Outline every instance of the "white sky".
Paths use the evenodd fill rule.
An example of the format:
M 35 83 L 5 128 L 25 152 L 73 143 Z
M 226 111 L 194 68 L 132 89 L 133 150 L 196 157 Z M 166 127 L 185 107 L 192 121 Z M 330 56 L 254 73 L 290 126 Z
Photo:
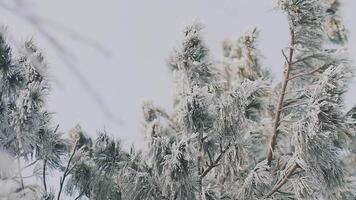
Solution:
M 205 38 L 214 59 L 219 59 L 221 55 L 221 41 L 227 37 L 234 39 L 249 27 L 258 26 L 261 31 L 260 47 L 266 58 L 264 64 L 272 69 L 277 80 L 281 77 L 283 60 L 280 51 L 287 43 L 287 29 L 285 17 L 282 13 L 273 10 L 273 1 L 259 0 L 221 0 L 217 1 L 209 0 L 113 0 L 33 0 L 30 7 L 45 19 L 58 23 L 82 35 L 98 42 L 111 52 L 110 56 L 105 56 L 90 48 L 69 38 L 52 28 L 52 31 L 75 57 L 75 63 L 85 77 L 102 97 L 113 113 L 124 121 L 123 125 L 107 119 L 92 99 L 84 90 L 76 78 L 56 55 L 55 50 L 36 31 L 14 15 L 0 9 L 0 23 L 8 25 L 9 32 L 16 35 L 16 37 L 23 40 L 28 36 L 33 36 L 44 52 L 50 65 L 50 74 L 60 81 L 61 85 L 54 85 L 49 101 L 50 110 L 56 112 L 55 119 L 60 125 L 62 131 L 67 131 L 77 123 L 81 124 L 90 135 L 95 135 L 96 130 L 105 128 L 109 133 L 124 140 L 126 144 L 135 143 L 138 147 L 142 145 L 143 135 L 141 131 L 141 106 L 143 100 L 152 100 L 155 104 L 167 109 L 171 110 L 172 79 L 165 63 L 166 59 L 173 48 L 180 44 L 182 37 L 181 31 L 184 25 L 190 23 L 195 19 L 206 25 Z M 354 23 L 356 4 L 356 0 L 345 0 L 342 9 L 347 26 L 351 32 L 350 38 L 351 54 L 356 59 L 356 27 Z M 347 105 L 356 104 L 356 84 L 353 84 L 349 93 Z

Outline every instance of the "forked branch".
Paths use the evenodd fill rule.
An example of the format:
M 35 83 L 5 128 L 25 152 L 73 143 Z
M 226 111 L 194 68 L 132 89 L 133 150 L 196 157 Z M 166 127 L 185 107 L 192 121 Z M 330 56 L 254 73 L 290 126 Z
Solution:
M 220 154 L 219 155 L 213 162 L 209 164 L 207 168 L 203 171 L 200 177 L 202 178 L 206 176 L 214 167 L 218 166 L 220 161 L 223 157 L 228 149 L 230 148 L 231 144 L 230 142 L 225 149 L 221 150 Z

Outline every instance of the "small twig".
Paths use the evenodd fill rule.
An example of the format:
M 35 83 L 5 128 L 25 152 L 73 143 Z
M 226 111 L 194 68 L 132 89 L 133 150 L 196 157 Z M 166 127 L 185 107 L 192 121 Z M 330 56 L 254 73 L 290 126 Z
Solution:
M 286 62 L 287 62 L 288 65 L 290 65 L 290 61 L 286 55 L 283 49 L 281 50 L 283 57 L 284 57 Z
M 296 107 L 307 103 L 304 102 L 302 103 L 292 105 L 284 106 L 284 107 L 280 109 L 280 111 L 284 111 L 286 109 Z
M 11 178 L 20 178 L 25 179 L 32 178 L 36 176 L 37 175 L 33 174 L 31 175 L 25 176 L 20 176 L 22 177 L 19 176 L 15 176 Z
M 55 134 L 58 130 L 59 126 L 59 125 L 58 123 L 54 131 Z
M 80 193 L 74 200 L 78 200 L 81 196 L 82 197 L 85 191 L 86 190 L 82 190 Z
M 293 62 L 292 63 L 293 65 L 299 63 L 299 62 L 303 62 L 307 60 L 307 59 L 321 57 L 314 54 L 308 56 L 307 56 L 306 56 L 300 59 Z
M 21 148 L 19 148 L 19 155 L 17 157 L 17 163 L 18 173 L 20 180 L 21 185 L 21 189 L 24 189 L 24 184 L 22 172 L 20 157 L 21 153 Z M 21 139 L 19 139 L 19 144 L 21 144 Z M 23 145 L 19 145 L 19 147 L 21 146 Z
M 55 36 L 48 31 L 44 26 L 43 21 L 40 17 L 28 11 L 24 14 L 24 9 L 19 9 L 4 2 L 0 1 L 0 7 L 16 16 L 20 19 L 33 26 L 49 43 L 53 47 L 56 52 L 57 56 L 61 58 L 62 61 L 67 68 L 77 79 L 77 80 L 84 89 L 91 97 L 95 101 L 99 108 L 108 119 L 114 121 L 119 125 L 123 125 L 123 120 L 119 118 L 112 112 L 110 108 L 96 89 L 92 85 L 88 79 L 83 75 L 79 69 L 74 63 L 72 59 L 73 55 L 69 53 L 67 49 L 57 40 Z
M 309 72 L 299 74 L 289 78 L 288 80 L 291 80 L 302 76 L 311 75 L 318 71 L 328 65 L 323 65 Z
M 25 166 L 20 169 L 23 170 L 35 164 L 40 160 L 38 159 L 36 159 L 36 160 Z
M 219 162 L 222 158 L 228 149 L 230 148 L 231 144 L 230 142 L 225 149 L 221 151 L 219 155 L 212 164 L 209 165 L 203 172 L 200 177 L 202 178 L 206 176 L 213 168 L 219 165 Z
M 47 163 L 47 159 L 46 157 L 43 161 L 42 176 L 43 174 L 43 184 L 45 192 L 47 192 L 47 188 L 46 177 L 46 169 Z
M 208 158 L 209 156 L 210 165 L 214 164 L 213 163 L 213 160 L 211 154 L 209 150 L 207 150 Z
M 290 170 L 284 177 L 284 178 L 277 183 L 273 188 L 270 193 L 269 192 L 266 196 L 266 198 L 268 198 L 280 189 L 288 180 L 293 174 L 295 170 L 299 168 L 299 165 L 297 164 L 295 164 Z

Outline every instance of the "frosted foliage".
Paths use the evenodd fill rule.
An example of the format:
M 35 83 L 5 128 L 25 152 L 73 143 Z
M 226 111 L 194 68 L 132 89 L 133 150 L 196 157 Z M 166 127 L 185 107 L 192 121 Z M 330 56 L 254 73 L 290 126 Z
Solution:
M 340 15 L 340 11 L 339 9 L 340 5 L 340 1 L 338 0 L 328 0 L 328 9 L 326 10 L 327 14 L 327 16 L 324 25 L 324 29 L 332 43 L 342 44 L 346 42 L 347 42 L 347 31 L 345 27 L 342 23 L 342 19 Z
M 220 63 L 221 67 L 219 67 L 224 78 L 225 87 L 229 88 L 237 81 L 243 81 L 244 79 L 255 80 L 260 79 L 264 79 L 268 78 L 269 73 L 266 69 L 262 68 L 261 63 L 262 58 L 261 53 L 257 46 L 259 32 L 257 28 L 252 28 L 244 33 L 235 43 L 229 40 L 225 40 L 223 43 L 223 49 L 224 57 Z
M 72 199 L 153 200 L 253 200 L 266 199 L 283 200 L 287 199 L 308 200 L 354 200 L 356 195 L 356 107 L 345 112 L 344 94 L 353 75 L 353 67 L 348 59 L 347 50 L 343 45 L 347 42 L 346 31 L 340 16 L 339 0 L 278 0 L 278 6 L 287 16 L 290 42 L 281 50 L 284 60 L 282 81 L 273 85 L 269 70 L 264 67 L 262 53 L 258 48 L 259 32 L 257 28 L 249 29 L 234 41 L 226 39 L 223 43 L 223 54 L 221 59 L 213 59 L 204 41 L 202 25 L 195 22 L 185 27 L 181 45 L 174 50 L 168 61 L 174 83 L 173 108 L 171 114 L 150 102 L 143 103 L 142 131 L 147 142 L 142 152 L 132 147 L 126 149 L 121 141 L 113 138 L 105 131 L 99 131 L 95 138 L 89 137 L 80 125 L 75 126 L 65 137 L 58 129 L 46 107 L 46 97 L 49 91 L 49 84 L 46 71 L 47 66 L 42 54 L 32 41 L 28 41 L 21 49 L 11 49 L 1 32 L 0 39 L 0 149 L 7 154 L 0 154 L 0 199 L 66 199 L 68 195 Z M 47 180 L 55 169 L 59 174 L 59 186 L 50 185 Z M 25 171 L 31 171 L 37 182 L 24 182 Z
M 39 198 L 40 188 L 34 185 L 29 185 L 22 189 L 20 184 L 17 180 L 13 178 L 16 173 L 16 171 L 12 169 L 16 166 L 13 162 L 12 158 L 8 155 L 6 153 L 0 152 L 0 199 L 5 200 L 38 200 Z
M 249 30 L 234 43 L 226 39 L 223 43 L 223 59 L 217 63 L 210 61 L 200 35 L 201 26 L 196 24 L 187 27 L 184 32 L 183 47 L 175 51 L 168 61 L 173 72 L 175 84 L 174 109 L 172 114 L 164 117 L 169 123 L 161 123 L 162 119 L 158 120 L 157 109 L 152 105 L 144 107 L 146 128 L 151 156 L 148 164 L 152 166 L 159 185 L 169 185 L 160 193 L 168 199 L 310 199 L 349 199 L 352 195 L 352 184 L 346 183 L 345 175 L 349 170 L 342 156 L 350 145 L 352 127 L 352 120 L 345 116 L 343 98 L 347 84 L 352 76 L 352 69 L 345 53 L 346 49 L 337 46 L 334 50 L 326 48 L 331 34 L 324 26 L 330 18 L 330 2 L 319 0 L 285 0 L 278 3 L 281 9 L 285 11 L 288 17 L 290 36 L 290 45 L 282 51 L 285 58 L 285 76 L 283 81 L 274 88 L 271 87 L 269 73 L 263 66 L 260 52 L 257 47 L 258 31 L 255 27 Z M 266 160 L 266 142 L 273 146 L 271 159 Z M 271 142 L 270 134 L 276 134 L 276 140 Z M 194 192 L 194 197 L 188 192 L 183 192 L 183 188 Z M 197 184 L 191 185 L 192 180 Z
M 237 196 L 237 199 L 245 200 L 254 199 L 252 200 L 262 199 L 267 192 L 269 191 L 273 178 L 269 168 L 266 164 L 262 162 L 257 165 L 244 180 L 245 182 L 239 190 L 239 192 Z
M 205 63 L 212 63 L 207 56 L 201 57 L 208 52 L 202 46 L 202 40 L 199 33 L 201 29 L 199 25 L 194 24 L 186 28 L 184 35 L 183 49 L 175 52 L 170 61 L 174 76 L 176 85 L 174 112 L 171 117 L 155 107 L 151 104 L 145 104 L 143 108 L 145 121 L 146 134 L 151 157 L 150 163 L 154 170 L 153 174 L 157 176 L 158 185 L 165 185 L 160 193 L 168 199 L 210 199 L 233 198 L 235 193 L 227 190 L 226 184 L 234 185 L 236 181 L 241 181 L 238 177 L 242 174 L 247 173 L 246 169 L 253 168 L 257 158 L 260 158 L 261 150 L 252 149 L 250 145 L 263 143 L 265 139 L 262 126 L 258 129 L 262 114 L 265 110 L 264 102 L 268 94 L 269 86 L 263 79 L 267 77 L 261 77 L 257 80 L 244 80 L 232 84 L 230 89 L 223 89 L 218 78 L 220 73 L 211 65 Z M 251 68 L 251 73 L 256 73 L 255 68 Z M 229 175 L 229 178 L 222 178 Z
M 8 44 L 4 36 L 6 34 L 0 33 L 0 51 L 1 55 L 0 64 L 0 84 L 1 88 L 0 95 L 0 106 L 1 110 L 0 119 L 0 146 L 1 150 L 11 155 L 16 162 L 14 175 L 3 184 L 14 184 L 14 193 L 8 194 L 7 199 L 39 199 L 47 195 L 47 191 L 36 183 L 25 183 L 23 175 L 33 172 L 26 177 L 34 179 L 40 177 L 39 172 L 43 168 L 44 177 L 47 173 L 47 169 L 61 168 L 61 156 L 63 156 L 66 149 L 65 141 L 60 134 L 56 133 L 58 127 L 53 126 L 51 118 L 51 114 L 47 111 L 45 103 L 49 89 L 49 83 L 46 72 L 46 64 L 42 54 L 32 41 L 28 41 L 19 49 L 12 49 Z M 44 179 L 43 185 L 47 185 Z
M 200 34 L 203 28 L 202 24 L 196 24 L 185 27 L 184 34 L 185 38 L 180 49 L 176 50 L 174 54 L 170 59 L 169 65 L 171 66 L 172 70 L 177 70 L 184 74 L 187 82 L 187 84 L 207 84 L 211 81 L 212 75 L 210 67 L 210 63 L 208 54 L 208 50 L 203 41 Z

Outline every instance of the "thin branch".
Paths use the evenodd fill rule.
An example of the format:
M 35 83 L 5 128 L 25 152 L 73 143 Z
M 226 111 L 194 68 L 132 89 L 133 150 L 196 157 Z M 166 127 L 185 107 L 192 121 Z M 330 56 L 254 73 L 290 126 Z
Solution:
M 74 145 L 74 146 L 73 150 L 69 159 L 66 167 L 62 177 L 60 179 L 60 186 L 57 198 L 57 200 L 61 200 L 60 199 L 61 194 L 63 187 L 66 177 L 69 175 L 68 171 L 69 173 L 69 168 L 72 160 L 75 154 L 78 147 L 77 148 L 78 144 L 78 141 L 80 140 L 77 140 Z
M 284 57 L 286 62 L 287 62 L 288 65 L 290 65 L 290 58 L 289 60 L 285 53 L 283 49 L 281 50 L 283 57 Z
M 285 106 L 280 109 L 281 112 L 285 110 L 286 109 L 287 109 L 299 106 L 306 104 L 306 102 L 302 102 L 302 103 L 291 105 Z
M 32 178 L 36 176 L 35 174 L 30 174 L 32 175 L 24 176 L 19 177 L 21 176 L 14 176 L 11 178 L 20 178 L 25 179 Z
M 206 168 L 203 172 L 200 177 L 203 178 L 215 167 L 219 165 L 219 162 L 222 158 L 228 149 L 230 148 L 231 144 L 230 142 L 225 149 L 221 151 L 219 155 L 212 164 L 209 165 L 208 168 Z
M 54 131 L 55 134 L 58 130 L 59 126 L 59 125 L 58 123 Z
M 21 168 L 20 158 L 18 155 L 17 160 L 17 164 L 19 177 L 20 179 L 21 189 L 24 189 L 24 185 L 22 173 Z
M 24 9 L 19 9 L 13 6 L 11 6 L 4 2 L 0 1 L 0 7 L 9 12 L 13 14 L 32 26 L 47 40 L 54 49 L 56 53 L 61 59 L 64 64 L 67 68 L 77 79 L 77 80 L 87 93 L 88 93 L 98 106 L 107 119 L 111 120 L 119 125 L 123 125 L 123 120 L 118 117 L 112 112 L 110 108 L 96 89 L 92 85 L 82 73 L 72 60 L 73 55 L 71 55 L 68 51 L 44 26 L 43 22 L 40 17 L 32 13 L 28 12 L 24 13 Z
M 285 56 L 287 64 L 287 68 L 284 74 L 284 76 L 281 93 L 280 94 L 276 111 L 276 116 L 273 124 L 272 135 L 270 140 L 269 143 L 267 155 L 267 164 L 270 165 L 273 157 L 273 151 L 275 147 L 278 132 L 278 128 L 280 124 L 281 113 L 282 113 L 281 109 L 283 108 L 283 104 L 285 96 L 286 90 L 288 84 L 290 72 L 292 65 L 293 56 L 294 52 L 293 45 L 294 47 L 295 39 L 294 30 L 290 28 L 290 37 L 291 37 L 289 53 L 289 57 L 288 59 L 284 52 L 282 49 L 282 54 Z
M 327 65 L 323 65 L 309 72 L 303 73 L 301 73 L 292 77 L 291 77 L 287 80 L 292 80 L 299 77 L 309 75 L 311 75 L 318 71 L 326 66 L 327 66 Z M 327 64 L 329 65 L 331 64 Z
M 269 192 L 266 196 L 266 198 L 268 198 L 280 189 L 288 180 L 293 174 L 295 170 L 299 168 L 299 165 L 297 164 L 295 164 L 290 170 L 284 177 L 284 178 L 277 183 L 273 188 L 270 193 Z
M 47 163 L 47 159 L 46 157 L 43 161 L 42 175 L 43 177 L 43 184 L 45 192 L 47 192 L 47 188 L 46 177 L 46 169 Z
M 210 164 L 211 166 L 213 164 L 213 160 L 210 152 L 207 148 L 207 153 L 209 158 Z
M 303 62 L 307 60 L 307 59 L 321 57 L 319 54 L 319 56 L 316 54 L 311 54 L 313 55 L 306 56 L 300 59 L 293 62 L 292 63 L 293 65 L 299 63 L 299 62 Z
M 90 38 L 85 37 L 82 35 L 76 32 L 57 22 L 49 19 L 41 19 L 41 20 L 43 24 L 47 24 L 69 36 L 72 40 L 77 41 L 91 48 L 104 55 L 105 56 L 110 56 L 111 54 L 110 50 L 109 50 L 104 46 L 96 41 Z
M 20 169 L 23 170 L 37 163 L 40 159 L 36 159 L 36 160 L 25 166 Z
M 202 165 L 203 159 L 203 134 L 201 133 L 199 133 L 198 140 L 199 138 L 199 143 L 197 159 L 197 165 L 199 178 L 198 183 L 198 190 L 199 194 L 198 198 L 199 200 L 203 200 L 202 195 L 203 195 L 202 192 L 202 174 L 204 169 L 203 168 L 203 163 Z
M 20 139 L 18 132 L 17 134 L 17 138 L 19 146 L 18 147 L 17 165 L 19 178 L 20 178 L 21 188 L 22 189 L 24 189 L 24 184 L 22 172 L 21 163 L 20 157 L 21 153 L 22 146 L 21 137 Z
M 74 200 L 77 200 L 83 196 L 85 190 L 82 190 L 80 193 Z

